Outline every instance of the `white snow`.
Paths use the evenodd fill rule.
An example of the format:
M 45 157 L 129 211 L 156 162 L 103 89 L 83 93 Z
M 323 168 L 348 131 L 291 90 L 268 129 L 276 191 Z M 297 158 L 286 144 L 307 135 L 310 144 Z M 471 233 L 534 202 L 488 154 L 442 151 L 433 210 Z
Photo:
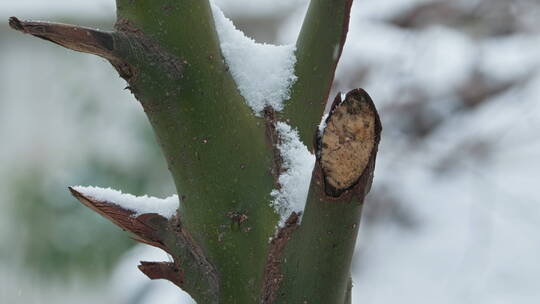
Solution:
M 249 18 L 255 18 L 259 20 L 266 18 L 276 18 L 276 16 L 281 16 L 295 9 L 300 5 L 307 5 L 308 0 L 259 0 L 255 1 L 251 0 L 215 0 L 215 2 L 227 15 L 231 16 L 231 14 L 235 16 L 245 16 Z
M 120 191 L 109 188 L 103 188 L 91 186 L 86 187 L 84 186 L 75 186 L 73 189 L 90 198 L 100 201 L 108 202 L 119 206 L 125 209 L 135 212 L 134 216 L 136 216 L 147 213 L 156 213 L 165 217 L 166 218 L 171 218 L 176 212 L 179 206 L 179 199 L 177 195 L 173 195 L 167 198 L 163 199 L 158 198 L 146 195 L 142 196 L 135 196 L 131 194 L 125 194 Z
M 260 114 L 266 106 L 271 106 L 274 110 L 279 111 L 283 109 L 283 102 L 290 98 L 289 89 L 297 78 L 294 74 L 294 66 L 296 62 L 295 45 L 274 45 L 257 43 L 235 27 L 231 20 L 227 19 L 219 7 L 212 2 L 212 10 L 221 46 L 221 50 L 230 69 L 232 75 L 242 95 L 248 104 L 256 114 Z
M 320 122 L 318 130 L 319 130 L 319 134 L 322 135 L 322 134 L 325 129 L 327 125 L 326 121 L 329 115 L 327 112 L 326 115 L 325 113 L 321 119 L 321 122 Z M 344 100 L 343 98 L 342 100 Z
M 540 47 L 540 39 L 537 35 L 532 39 L 526 35 L 516 35 L 508 37 L 488 39 L 480 47 L 482 54 L 480 58 L 480 69 L 484 74 L 497 81 L 510 81 L 522 78 L 533 72 L 539 68 L 538 51 Z
M 540 250 L 540 202 L 536 191 L 540 169 L 540 141 L 537 133 L 540 128 L 540 57 L 538 5 L 532 0 L 517 1 L 512 10 L 520 10 L 518 32 L 485 38 L 477 32 L 490 27 L 478 18 L 457 27 L 443 23 L 420 28 L 399 28 L 386 21 L 420 2 L 436 2 L 432 0 L 367 0 L 354 2 L 349 36 L 336 76 L 335 92 L 365 87 L 378 106 L 385 130 L 379 152 L 374 184 L 364 210 L 354 268 L 353 303 L 374 304 L 396 303 L 465 303 L 490 304 L 507 303 L 534 304 L 540 297 L 540 265 L 537 261 Z M 143 112 L 128 93 L 117 89 L 123 84 L 96 58 L 68 52 L 26 39 L 1 44 L 0 63 L 8 76 L 1 85 L 0 137 L 7 149 L 0 149 L 0 171 L 5 180 L 22 179 L 22 172 L 54 172 L 54 180 L 42 188 L 48 196 L 61 185 L 81 177 L 72 171 L 74 162 L 81 168 L 91 168 L 96 162 L 119 167 L 134 174 L 147 173 L 149 165 L 136 164 L 148 150 L 149 143 L 142 141 L 131 121 L 144 122 Z M 457 113 L 442 111 L 448 117 L 433 135 L 411 143 L 409 134 L 398 127 L 411 116 L 408 112 L 400 113 L 404 105 L 414 107 L 425 98 L 432 108 L 446 107 L 458 98 L 458 89 L 468 83 L 475 69 L 494 83 L 520 81 L 518 85 L 473 110 L 468 109 Z M 0 275 L 8 302 L 90 303 L 79 290 L 66 294 L 67 284 L 47 292 L 41 280 L 22 283 L 21 267 Z M 141 283 L 140 303 L 170 303 L 181 292 L 168 281 L 150 281 L 137 271 L 135 258 L 129 269 L 113 287 L 113 291 L 134 295 L 136 291 L 127 287 L 136 280 Z M 244 16 L 240 22 L 248 27 L 277 12 L 277 1 L 217 0 L 228 16 Z M 63 7 L 67 0 L 40 3 L 24 1 L 0 1 L 0 12 L 5 15 L 50 16 L 49 6 Z M 278 9 L 293 15 L 274 17 L 282 23 L 276 39 L 281 43 L 295 42 L 308 1 L 298 0 L 297 8 Z M 1 201 L 8 203 L 3 211 L 16 223 L 17 219 L 9 195 L 16 188 L 9 183 L 0 188 Z M 60 68 L 65 77 L 57 80 L 66 86 L 43 85 L 48 71 Z M 0 229 L 6 243 L 12 241 L 14 224 L 4 224 Z M 39 87 L 35 90 L 25 90 L 17 80 L 24 76 Z M 401 224 L 394 208 L 412 219 L 413 224 Z M 100 85 L 100 91 L 79 84 L 88 82 L 85 77 Z M 488 144 L 487 154 L 473 148 L 482 141 Z M 453 151 L 459 152 L 451 166 L 444 166 Z M 85 146 L 76 153 L 71 150 L 73 141 Z M 386 205 L 381 193 L 395 199 L 394 204 Z M 504 1 L 483 0 L 485 8 Z M 162 177 L 158 182 L 152 181 L 152 189 L 168 181 Z M 73 66 L 85 66 L 86 74 L 73 70 Z M 81 12 L 81 8 L 72 8 L 68 15 Z M 130 303 L 105 299 L 101 302 Z M 454 1 L 478 4 L 475 0 Z M 533 23 L 524 28 L 523 20 Z M 172 185 L 163 193 L 172 193 Z M 85 134 L 85 140 L 80 142 L 80 134 Z M 64 233 L 66 225 L 57 229 Z M 88 109 L 96 112 L 88 116 Z
M 277 122 L 276 127 L 280 141 L 278 148 L 280 151 L 283 163 L 282 164 L 284 171 L 280 176 L 278 180 L 281 187 L 280 189 L 274 189 L 271 193 L 274 199 L 272 205 L 280 216 L 280 221 L 279 226 L 282 226 L 292 212 L 302 212 L 305 206 L 313 169 L 315 162 L 315 156 L 309 152 L 307 148 L 300 140 L 297 131 L 292 129 L 290 126 L 283 122 Z
M 340 44 L 336 44 L 334 47 L 333 53 L 333 57 L 332 55 L 333 60 L 336 60 L 338 57 L 339 56 Z

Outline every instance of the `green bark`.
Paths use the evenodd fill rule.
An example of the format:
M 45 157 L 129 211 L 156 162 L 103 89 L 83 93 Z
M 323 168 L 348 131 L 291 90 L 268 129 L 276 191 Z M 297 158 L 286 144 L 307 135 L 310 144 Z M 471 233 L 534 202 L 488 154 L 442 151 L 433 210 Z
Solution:
M 255 118 L 239 93 L 220 52 L 218 41 L 208 1 L 194 0 L 186 1 L 118 1 L 118 16 L 117 29 L 128 38 L 123 40 L 129 51 L 121 56 L 137 69 L 139 77 L 130 83 L 132 90 L 145 109 L 163 150 L 179 193 L 183 198 L 180 212 L 182 221 L 219 272 L 220 280 L 220 303 L 250 303 L 259 298 L 266 253 L 268 244 L 267 240 L 272 235 L 277 217 L 269 204 L 269 194 L 273 187 L 273 179 L 269 172 L 272 165 L 272 155 L 265 140 L 264 123 Z M 148 56 L 151 52 L 141 53 L 145 48 L 132 43 L 141 39 L 149 39 L 180 63 L 179 74 L 165 73 L 167 62 L 161 62 L 159 56 Z M 238 230 L 229 215 L 236 213 L 246 214 L 247 219 Z M 129 32 L 132 26 L 145 37 Z
M 340 58 L 347 35 L 352 0 L 312 0 L 310 4 L 296 44 L 297 63 L 294 70 L 299 79 L 291 89 L 291 96 L 283 112 L 283 118 L 291 121 L 292 125 L 297 127 L 301 140 L 309 147 L 311 147 L 313 138 L 327 102 L 332 85 L 336 68 Z
M 114 32 L 105 32 L 75 26 L 37 22 L 22 22 L 15 18 L 10 19 L 10 25 L 15 29 L 53 42 L 73 50 L 94 54 L 108 59 L 128 83 L 128 87 L 140 102 L 150 121 L 162 150 L 182 201 L 176 216 L 169 220 L 149 214 L 132 219 L 132 214 L 110 206 L 107 202 L 96 202 L 71 191 L 84 204 L 136 235 L 137 240 L 163 249 L 172 255 L 174 262 L 143 262 L 140 269 L 152 279 L 168 279 L 188 292 L 200 303 L 305 303 L 350 303 L 350 266 L 359 223 L 363 199 L 371 184 L 376 148 L 370 158 L 370 164 L 354 187 L 356 195 L 330 197 L 324 181 L 325 174 L 318 161 L 301 225 L 294 214 L 286 227 L 275 233 L 278 216 L 270 205 L 270 191 L 274 189 L 280 161 L 276 146 L 275 119 L 269 110 L 265 118 L 255 117 L 240 94 L 222 55 L 208 0 L 165 0 L 147 1 L 117 0 L 117 21 Z M 292 95 L 283 113 L 277 113 L 278 119 L 287 120 L 298 129 L 303 142 L 310 146 L 331 87 L 335 69 L 345 41 L 352 0 L 312 0 L 297 43 L 297 63 L 295 69 L 298 80 L 292 88 Z
M 334 135 L 329 133 L 330 124 L 318 138 L 316 148 L 317 161 L 312 179 L 305 209 L 301 224 L 293 234 L 285 249 L 281 263 L 283 279 L 278 290 L 278 300 L 274 303 L 345 303 L 349 292 L 351 264 L 360 222 L 364 199 L 371 187 L 381 129 L 381 125 L 375 106 L 364 90 L 353 90 L 347 94 L 346 100 L 342 102 L 340 95 L 337 96 L 327 120 L 329 124 L 334 122 L 345 121 L 343 125 L 336 129 L 344 134 L 339 134 L 339 143 L 333 146 L 328 146 L 323 142 L 325 137 Z M 336 189 L 330 185 L 328 177 L 340 169 L 338 166 L 355 166 L 362 168 L 353 184 L 343 189 Z M 368 149 L 349 149 L 339 156 L 341 163 L 324 166 L 325 151 L 333 151 L 346 148 L 347 140 L 343 139 L 344 135 L 356 137 L 352 141 L 364 142 L 373 141 Z M 352 135 L 349 131 L 355 128 L 355 123 L 369 131 Z M 363 152 L 365 157 L 350 163 L 346 161 Z M 351 116 L 351 119 L 343 116 Z M 336 111 L 341 108 L 342 112 Z

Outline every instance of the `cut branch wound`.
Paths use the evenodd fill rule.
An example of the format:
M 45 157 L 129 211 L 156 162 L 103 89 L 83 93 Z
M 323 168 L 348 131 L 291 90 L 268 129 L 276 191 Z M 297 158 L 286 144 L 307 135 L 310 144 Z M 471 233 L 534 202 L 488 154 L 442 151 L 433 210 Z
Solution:
M 365 99 L 367 95 L 359 94 L 348 94 L 345 100 L 341 103 L 339 95 L 334 105 L 333 110 L 327 119 L 325 128 L 320 141 L 320 159 L 325 178 L 325 190 L 328 195 L 338 196 L 344 191 L 354 185 L 364 171 L 369 162 L 376 139 L 375 135 L 376 121 L 374 113 L 369 103 Z
M 371 186 L 380 136 L 382 130 L 377 112 L 371 99 L 365 91 L 358 89 L 348 93 L 342 103 L 341 94 L 336 97 L 328 117 L 325 122 L 327 126 L 322 133 L 317 135 L 315 148 L 317 159 L 313 173 L 302 223 L 287 241 L 282 254 L 274 264 L 279 264 L 279 272 L 273 274 L 275 285 L 265 289 L 267 298 L 277 300 L 271 304 L 292 303 L 345 303 L 350 296 L 350 277 L 351 265 L 364 199 Z

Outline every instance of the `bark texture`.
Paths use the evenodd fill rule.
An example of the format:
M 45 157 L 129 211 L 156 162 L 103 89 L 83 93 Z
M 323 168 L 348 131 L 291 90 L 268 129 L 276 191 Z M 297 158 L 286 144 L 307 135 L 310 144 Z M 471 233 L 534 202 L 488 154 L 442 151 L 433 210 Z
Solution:
M 182 202 L 176 216 L 168 219 L 156 214 L 137 215 L 113 202 L 95 200 L 70 188 L 71 193 L 83 204 L 132 234 L 137 241 L 163 249 L 173 257 L 173 262 L 143 261 L 138 268 L 151 279 L 167 279 L 187 292 L 199 303 L 315 303 L 342 304 L 351 302 L 350 266 L 364 198 L 371 185 L 381 127 L 373 102 L 363 90 L 350 91 L 344 101 L 336 96 L 324 133 L 318 135 L 317 130 L 347 34 L 352 0 L 312 0 L 297 42 L 295 74 L 299 78 L 292 88 L 292 96 L 281 114 L 267 107 L 264 117 L 256 117 L 246 105 L 223 59 L 208 0 L 167 0 L 145 1 L 117 0 L 117 20 L 113 31 L 101 31 L 84 27 L 56 23 L 24 21 L 11 17 L 8 24 L 15 30 L 44 39 L 69 49 L 104 57 L 115 67 L 145 111 L 164 154 Z M 275 123 L 285 120 L 299 131 L 301 140 L 308 146 L 314 147 L 317 158 L 304 214 L 292 213 L 284 227 L 276 228 L 279 217 L 270 205 L 272 189 L 279 187 L 278 178 L 282 170 Z
M 370 97 L 365 91 L 358 89 L 348 93 L 343 102 L 339 93 L 326 120 L 327 126 L 322 134 L 318 134 L 316 142 L 316 161 L 304 214 L 300 225 L 290 237 L 280 261 L 281 272 L 275 277 L 279 279 L 279 287 L 273 295 L 277 300 L 269 303 L 345 303 L 349 294 L 351 263 L 359 227 L 364 199 L 371 187 L 374 172 L 376 156 L 382 128 L 378 114 Z M 355 166 L 353 171 L 347 164 Z

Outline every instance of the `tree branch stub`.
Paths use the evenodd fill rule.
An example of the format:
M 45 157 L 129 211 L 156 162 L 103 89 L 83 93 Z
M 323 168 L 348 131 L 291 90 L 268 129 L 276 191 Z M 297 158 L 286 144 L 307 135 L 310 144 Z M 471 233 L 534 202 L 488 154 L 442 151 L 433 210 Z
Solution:
M 363 202 L 371 186 L 379 140 L 382 129 L 378 115 L 372 100 L 365 91 L 358 89 L 348 93 L 343 102 L 338 94 L 326 121 L 327 126 L 322 134 L 317 135 L 316 151 L 317 159 L 301 224 L 291 236 L 280 261 L 281 281 L 279 288 L 274 294 L 277 303 L 345 303 L 348 296 L 351 263 L 362 211 Z
M 113 53 L 113 40 L 112 33 L 84 27 L 59 23 L 30 21 L 22 21 L 15 17 L 8 18 L 10 27 L 18 31 L 35 36 L 62 46 L 69 49 L 81 52 L 93 54 L 108 59 L 116 59 Z
M 139 269 L 151 279 L 167 279 L 184 290 L 201 303 L 219 303 L 219 279 L 215 269 L 177 217 L 167 219 L 155 213 L 147 213 L 138 215 L 134 212 L 123 208 L 114 202 L 101 201 L 85 195 L 70 187 L 69 189 L 73 196 L 83 204 L 112 222 L 121 228 L 135 235 L 134 240 L 160 248 L 170 254 L 175 262 L 141 262 Z

